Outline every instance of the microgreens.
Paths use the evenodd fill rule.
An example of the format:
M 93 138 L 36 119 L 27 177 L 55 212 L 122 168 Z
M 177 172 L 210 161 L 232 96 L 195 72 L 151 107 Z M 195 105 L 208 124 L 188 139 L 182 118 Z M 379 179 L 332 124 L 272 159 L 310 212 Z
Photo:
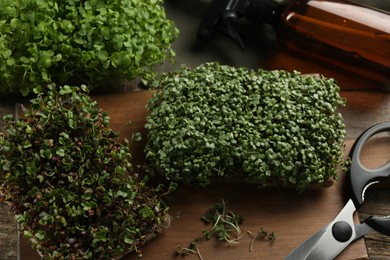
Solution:
M 126 139 L 120 144 L 118 134 L 108 127 L 109 118 L 89 96 L 86 86 L 79 87 L 47 85 L 47 87 L 35 90 L 37 97 L 31 100 L 31 105 L 22 109 L 22 115 L 16 120 L 11 116 L 5 116 L 6 125 L 5 132 L 0 134 L 0 194 L 11 203 L 21 229 L 28 241 L 48 259 L 107 259 L 133 250 L 141 254 L 140 248 L 147 240 L 161 232 L 167 217 L 167 208 L 156 193 L 148 187 L 132 166 L 129 143 Z
M 0 95 L 7 94 L 11 92 L 20 92 L 24 95 L 31 93 L 33 88 L 52 82 L 59 84 L 86 84 L 90 86 L 95 86 L 104 81 L 120 78 L 131 80 L 139 76 L 148 78 L 154 75 L 153 65 L 162 63 L 167 59 L 172 59 L 174 55 L 171 45 L 178 35 L 178 30 L 166 16 L 161 0 L 112 0 L 108 1 L 88 0 L 65 0 L 61 1 L 49 0 L 1 0 L 0 8 Z
M 205 238 L 209 240 L 214 234 L 218 240 L 227 242 L 229 245 L 234 244 L 238 242 L 242 236 L 242 232 L 239 226 L 242 223 L 243 219 L 241 216 L 234 212 L 226 209 L 225 201 L 222 201 L 222 203 L 218 203 L 208 210 L 205 216 L 200 219 L 206 224 L 211 224 L 212 226 L 211 230 L 206 230 L 202 232 Z
M 150 169 L 164 176 L 170 181 L 192 185 L 207 186 L 213 181 L 222 178 L 230 180 L 239 179 L 264 187 L 270 185 L 293 186 L 301 192 L 310 184 L 326 182 L 331 178 L 338 179 L 338 167 L 343 165 L 343 143 L 346 131 L 342 116 L 336 111 L 337 107 L 345 104 L 345 100 L 339 96 L 339 88 L 334 80 L 320 76 L 302 75 L 298 72 L 254 70 L 243 68 L 236 68 L 216 63 L 205 63 L 193 69 L 185 67 L 177 71 L 165 73 L 150 86 L 156 90 L 148 105 L 150 113 L 147 119 L 146 127 L 149 131 L 148 142 L 145 150 Z
M 177 247 L 176 254 L 182 256 L 187 256 L 191 254 L 197 254 L 200 259 L 203 259 L 198 244 L 202 239 L 210 240 L 213 236 L 220 241 L 228 243 L 228 246 L 239 243 L 240 239 L 246 234 L 240 230 L 240 225 L 242 224 L 243 220 L 242 216 L 233 211 L 227 209 L 225 201 L 223 199 L 222 202 L 214 204 L 201 219 L 202 222 L 207 225 L 212 225 L 211 229 L 202 231 L 202 236 L 191 241 L 188 247 Z M 252 252 L 253 244 L 256 239 L 261 237 L 273 242 L 276 239 L 275 232 L 269 233 L 262 228 L 260 228 L 260 232 L 254 233 L 249 230 L 245 233 L 249 234 L 252 238 L 250 245 L 250 252 Z
M 274 232 L 268 233 L 265 229 L 261 227 L 259 232 L 255 233 L 251 231 L 247 230 L 247 232 L 252 238 L 250 245 L 250 252 L 254 251 L 253 250 L 253 245 L 256 239 L 265 239 L 272 242 L 276 240 L 276 236 Z

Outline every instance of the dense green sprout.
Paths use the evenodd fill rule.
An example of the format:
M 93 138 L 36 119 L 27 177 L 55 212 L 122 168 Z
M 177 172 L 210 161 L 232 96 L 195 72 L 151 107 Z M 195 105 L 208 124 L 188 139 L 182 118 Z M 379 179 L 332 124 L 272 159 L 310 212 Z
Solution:
M 170 46 L 178 36 L 178 30 L 166 16 L 162 0 L 20 0 L 1 0 L 0 5 L 0 95 L 18 92 L 26 95 L 30 94 L 35 87 L 40 86 L 53 82 L 59 85 L 70 84 L 80 85 L 85 84 L 91 87 L 96 87 L 103 81 L 122 79 L 131 80 L 139 76 L 146 78 L 154 75 L 154 66 L 174 57 L 174 52 Z
M 339 88 L 334 80 L 320 76 L 301 75 L 297 72 L 254 70 L 243 68 L 236 68 L 216 63 L 207 63 L 192 69 L 186 67 L 176 72 L 167 72 L 154 82 L 153 86 L 156 90 L 148 106 L 150 110 L 146 126 L 149 131 L 146 153 L 151 169 L 162 174 L 168 179 L 174 182 L 183 182 L 187 184 L 205 186 L 217 178 L 240 179 L 263 186 L 271 185 L 294 186 L 299 190 L 304 190 L 309 184 L 326 182 L 331 178 L 338 178 L 337 167 L 343 165 L 343 142 L 346 131 L 342 117 L 336 110 L 338 106 L 344 105 L 345 101 L 339 94 Z
M 161 201 L 155 191 L 149 188 L 133 168 L 131 162 L 131 155 L 128 141 L 118 142 L 118 134 L 108 127 L 109 118 L 87 94 L 85 85 L 81 88 L 66 86 L 58 88 L 50 84 L 46 89 L 36 90 L 38 96 L 31 101 L 31 106 L 24 108 L 19 119 L 14 120 L 12 116 L 5 116 L 6 125 L 4 133 L 0 134 L 0 198 L 11 203 L 14 213 L 25 238 L 48 259 L 109 259 L 133 250 L 139 251 L 140 247 L 152 237 L 160 233 L 167 216 L 167 207 Z

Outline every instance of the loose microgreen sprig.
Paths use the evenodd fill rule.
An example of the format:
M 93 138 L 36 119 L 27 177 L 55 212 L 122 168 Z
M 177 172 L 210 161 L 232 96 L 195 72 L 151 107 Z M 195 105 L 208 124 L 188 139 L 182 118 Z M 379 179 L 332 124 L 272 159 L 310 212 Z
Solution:
M 247 231 L 248 234 L 252 237 L 250 245 L 250 252 L 254 251 L 253 250 L 253 245 L 255 240 L 258 239 L 265 239 L 269 241 L 273 242 L 276 240 L 276 236 L 274 232 L 269 233 L 261 227 L 259 232 L 255 233 L 248 230 Z
M 236 68 L 216 63 L 205 63 L 193 69 L 185 67 L 178 71 L 165 73 L 151 85 L 156 91 L 148 105 L 151 114 L 147 117 L 148 141 L 145 151 L 150 169 L 174 182 L 205 187 L 217 179 L 232 180 L 244 180 L 262 187 L 267 186 L 293 186 L 299 191 L 305 190 L 309 184 L 326 183 L 330 178 L 337 179 L 339 170 L 344 164 L 343 143 L 346 132 L 341 114 L 337 112 L 337 108 L 344 105 L 345 101 L 339 94 L 340 89 L 334 80 L 320 76 L 302 75 L 298 72 L 254 70 L 246 68 Z
M 246 234 L 242 232 L 240 226 L 242 224 L 243 220 L 242 216 L 230 210 L 226 210 L 226 203 L 223 199 L 222 202 L 214 204 L 200 220 L 207 225 L 212 225 L 211 229 L 202 231 L 202 236 L 195 239 L 186 247 L 177 247 L 176 254 L 182 256 L 187 256 L 191 254 L 197 254 L 200 260 L 203 259 L 197 243 L 203 239 L 209 240 L 213 237 L 217 238 L 220 241 L 226 242 L 230 246 L 234 244 L 238 244 L 241 238 Z M 252 238 L 250 245 L 250 251 L 252 253 L 254 241 L 260 237 L 272 242 L 276 240 L 275 232 L 269 233 L 261 227 L 259 233 L 254 233 L 248 230 L 246 233 L 249 234 Z
M 222 201 L 222 203 L 217 203 L 211 208 L 207 211 L 206 215 L 201 218 L 202 222 L 206 224 L 211 224 L 212 226 L 211 230 L 206 230 L 202 232 L 204 237 L 209 240 L 214 234 L 218 240 L 227 242 L 229 245 L 238 243 L 243 234 L 239 226 L 242 223 L 243 219 L 241 216 L 234 212 L 226 209 L 225 201 Z
M 199 239 L 194 239 L 189 245 L 188 247 L 182 247 L 178 246 L 176 252 L 177 255 L 182 256 L 188 256 L 191 254 L 195 254 L 200 258 L 198 259 L 203 260 L 203 258 L 200 252 L 198 245 Z

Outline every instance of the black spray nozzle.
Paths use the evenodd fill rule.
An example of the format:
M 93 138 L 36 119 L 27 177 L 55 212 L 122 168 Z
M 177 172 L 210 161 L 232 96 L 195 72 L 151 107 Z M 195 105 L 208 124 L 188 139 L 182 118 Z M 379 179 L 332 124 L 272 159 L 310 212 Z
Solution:
M 243 49 L 243 43 L 240 37 L 236 31 L 232 28 L 230 24 L 232 20 L 237 20 L 239 15 L 240 10 L 238 8 L 237 4 L 243 0 L 213 0 L 198 29 L 197 36 L 198 38 L 207 42 L 211 40 L 212 37 L 215 33 L 217 31 L 221 32 L 227 35 L 231 38 Z
M 222 32 L 229 37 L 239 45 L 241 49 L 244 49 L 244 45 L 239 35 L 231 25 L 231 22 L 243 17 L 258 24 L 264 23 L 268 23 L 272 24 L 275 20 L 279 12 L 281 5 L 273 0 L 213 0 L 198 29 L 197 36 L 200 39 L 207 42 L 211 40 L 216 31 Z

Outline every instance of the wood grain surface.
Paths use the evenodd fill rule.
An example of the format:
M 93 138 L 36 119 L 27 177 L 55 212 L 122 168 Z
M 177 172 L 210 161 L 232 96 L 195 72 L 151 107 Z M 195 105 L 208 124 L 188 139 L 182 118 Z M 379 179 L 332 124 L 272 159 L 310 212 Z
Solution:
M 276 232 L 277 240 L 272 244 L 265 241 L 256 241 L 253 252 L 249 252 L 249 239 L 246 235 L 238 246 L 227 248 L 210 241 L 202 242 L 201 247 L 205 259 L 257 259 L 272 251 L 273 257 L 259 259 L 282 259 L 284 254 L 300 243 L 309 235 L 330 221 L 341 208 L 345 200 L 342 190 L 345 184 L 340 182 L 328 189 L 319 191 L 310 191 L 302 198 L 292 191 L 260 191 L 244 185 L 228 185 L 224 187 L 211 187 L 205 192 L 194 190 L 179 190 L 171 205 L 171 212 L 173 219 L 171 228 L 144 248 L 144 259 L 171 259 L 177 245 L 185 246 L 205 228 L 198 218 L 214 203 L 224 199 L 229 200 L 228 207 L 240 213 L 245 219 L 242 230 L 250 229 L 255 232 L 261 225 L 267 230 Z M 197 41 L 195 37 L 197 28 L 208 6 L 209 1 L 166 0 L 165 4 L 168 17 L 173 20 L 180 31 L 180 37 L 174 44 L 176 55 L 176 64 L 165 64 L 158 69 L 162 71 L 177 69 L 184 63 L 192 67 L 207 61 L 217 61 L 234 66 L 244 66 L 253 68 L 297 70 L 306 73 L 320 73 L 336 79 L 342 89 L 342 96 L 347 99 L 347 106 L 339 109 L 345 120 L 347 131 L 347 141 L 350 145 L 356 137 L 368 127 L 381 122 L 390 121 L 390 92 L 381 91 L 376 84 L 358 76 L 349 74 L 334 68 L 329 68 L 300 56 L 279 49 L 274 43 L 265 38 L 272 38 L 273 34 L 268 27 L 246 26 L 241 34 L 245 43 L 244 53 L 231 41 L 222 36 L 216 36 L 212 43 L 206 44 Z M 146 113 L 142 106 L 130 111 L 125 105 L 135 101 L 145 94 L 134 94 L 135 99 L 122 95 L 109 97 L 101 96 L 96 98 L 101 106 L 110 112 L 112 128 L 119 129 L 124 136 L 134 131 L 145 132 L 142 125 L 142 119 L 136 120 Z M 366 247 L 361 239 L 356 250 L 351 246 L 342 259 L 368 258 L 375 260 L 390 259 L 390 238 L 374 231 L 365 236 Z M 7 206 L 3 204 L 0 208 L 0 259 L 16 259 L 16 238 L 15 223 Z M 370 215 L 390 215 L 390 185 L 369 190 L 365 197 L 365 203 L 358 214 L 361 220 Z M 365 150 L 363 157 L 368 164 L 377 161 L 387 161 L 390 157 L 389 141 L 378 141 Z M 0 116 L 14 112 L 15 103 L 27 101 L 8 97 L 0 99 Z M 33 260 L 34 252 L 22 243 L 22 259 Z M 135 151 L 142 147 L 142 142 L 133 147 Z M 133 125 L 127 125 L 127 121 L 133 116 Z M 130 255 L 128 259 L 136 259 L 135 255 Z M 274 196 L 281 204 L 274 203 Z M 139 155 L 133 153 L 136 159 L 140 159 Z M 189 259 L 197 259 L 194 255 Z
M 175 259 L 175 253 L 177 246 L 186 247 L 194 239 L 200 236 L 202 231 L 206 229 L 200 219 L 213 204 L 224 200 L 228 201 L 227 207 L 243 216 L 245 220 L 242 226 L 243 233 L 247 230 L 254 232 L 258 231 L 262 227 L 267 230 L 275 232 L 277 237 L 276 241 L 272 243 L 265 241 L 256 241 L 253 252 L 249 252 L 250 236 L 244 236 L 238 245 L 228 247 L 224 244 L 213 240 L 200 242 L 199 246 L 202 256 L 207 259 L 281 259 L 307 238 L 332 220 L 342 208 L 348 198 L 347 193 L 348 189 L 343 174 L 332 187 L 310 190 L 300 195 L 294 189 L 268 189 L 262 190 L 250 185 L 234 183 L 215 184 L 205 189 L 196 189 L 184 187 L 173 194 L 169 203 L 172 220 L 171 228 L 145 246 L 143 250 L 144 259 Z M 145 105 L 151 94 L 150 92 L 141 91 L 132 93 L 98 96 L 94 97 L 98 103 L 111 117 L 110 125 L 115 130 L 120 130 L 122 137 L 130 137 L 133 132 L 142 132 L 144 141 L 146 139 L 144 125 L 147 112 Z M 368 259 L 368 253 L 363 239 L 360 239 L 347 248 L 338 259 Z M 36 259 L 37 255 L 25 245 L 25 241 L 21 240 L 21 259 Z M 372 149 L 377 147 L 374 142 L 364 150 L 364 154 L 372 154 Z M 134 147 L 133 154 L 140 155 L 144 144 L 140 143 L 138 147 Z M 347 140 L 346 155 L 353 140 Z M 130 254 L 126 259 L 135 259 L 138 257 Z M 375 157 L 367 163 L 371 164 L 376 161 Z M 197 259 L 194 254 L 188 259 Z M 133 121 L 131 125 L 127 124 L 129 120 Z

